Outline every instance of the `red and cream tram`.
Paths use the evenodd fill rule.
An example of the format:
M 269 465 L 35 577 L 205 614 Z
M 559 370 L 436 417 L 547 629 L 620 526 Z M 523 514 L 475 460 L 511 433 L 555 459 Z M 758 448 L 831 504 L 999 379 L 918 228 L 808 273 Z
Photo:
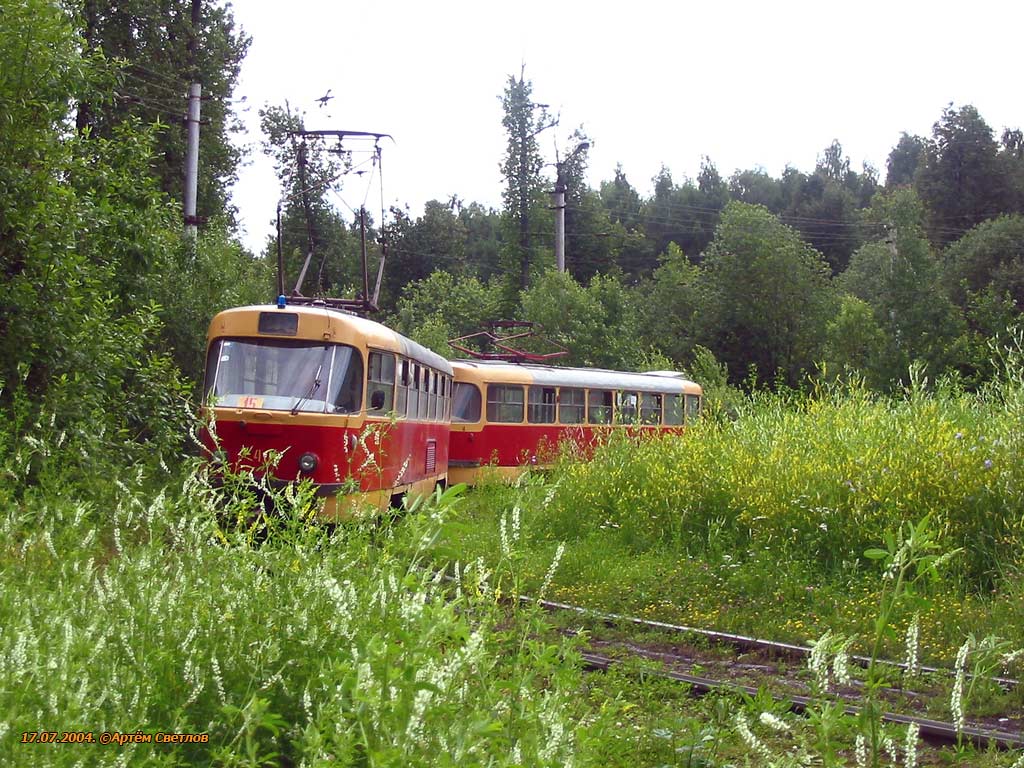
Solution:
M 474 484 L 483 470 L 503 478 L 514 478 L 532 466 L 545 464 L 559 444 L 569 440 L 584 448 L 591 447 L 601 433 L 617 425 L 644 431 L 681 431 L 700 411 L 702 387 L 674 372 L 635 373 L 514 363 L 486 360 L 453 361 L 454 381 L 448 481 Z
M 356 503 L 366 503 L 383 510 L 397 493 L 430 493 L 436 483 L 446 480 L 453 371 L 449 361 L 380 324 L 322 304 L 284 305 L 283 297 L 278 306 L 250 306 L 223 311 L 213 318 L 208 333 L 205 402 L 217 436 L 205 436 L 210 450 L 220 449 L 230 466 L 258 469 L 268 466 L 267 457 L 279 456 L 271 471 L 276 482 L 312 479 L 325 501 L 325 516 L 346 516 Z

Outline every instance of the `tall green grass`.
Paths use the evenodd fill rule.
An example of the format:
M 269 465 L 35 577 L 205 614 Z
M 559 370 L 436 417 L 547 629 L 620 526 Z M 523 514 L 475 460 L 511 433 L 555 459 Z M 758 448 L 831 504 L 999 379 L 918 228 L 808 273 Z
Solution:
M 863 551 L 902 523 L 932 516 L 943 548 L 965 550 L 954 566 L 962 578 L 979 589 L 988 589 L 1009 569 L 1019 569 L 1024 543 L 1024 424 L 1021 420 L 1019 385 L 1008 383 L 975 395 L 948 387 L 927 395 L 918 387 L 899 397 L 881 397 L 856 384 L 826 386 L 805 397 L 755 396 L 734 419 L 706 419 L 680 436 L 635 439 L 618 433 L 587 463 L 564 461 L 551 476 L 555 490 L 543 512 L 530 516 L 534 537 L 579 540 L 600 531 L 613 535 L 622 548 L 637 553 L 668 546 L 684 556 L 728 555 L 742 559 L 767 551 L 781 562 L 810 564 L 817 572 L 836 573 L 864 567 Z
M 0 763 L 11 765 L 466 765 L 567 765 L 575 751 L 570 698 L 578 679 L 576 665 L 560 663 L 571 648 L 528 640 L 534 631 L 531 614 L 507 612 L 495 599 L 495 575 L 481 564 L 463 564 L 454 584 L 424 568 L 420 558 L 458 494 L 437 497 L 401 522 L 324 528 L 308 524 L 305 492 L 282 494 L 266 540 L 254 544 L 248 530 L 223 527 L 234 511 L 199 472 L 174 491 L 150 494 L 133 482 L 122 482 L 119 501 L 109 509 L 51 496 L 7 504 L 0 512 Z M 161 732 L 208 734 L 208 743 L 22 744 L 22 732 L 75 731 L 155 734 Z

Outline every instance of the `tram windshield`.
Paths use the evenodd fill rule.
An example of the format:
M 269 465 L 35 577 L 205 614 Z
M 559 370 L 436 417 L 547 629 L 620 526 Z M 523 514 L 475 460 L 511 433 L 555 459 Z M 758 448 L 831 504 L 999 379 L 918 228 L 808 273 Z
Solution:
M 363 364 L 361 356 L 355 348 L 345 345 L 295 341 L 262 339 L 256 340 L 218 339 L 211 346 L 207 362 L 205 399 L 216 406 L 314 413 L 357 413 L 362 407 Z

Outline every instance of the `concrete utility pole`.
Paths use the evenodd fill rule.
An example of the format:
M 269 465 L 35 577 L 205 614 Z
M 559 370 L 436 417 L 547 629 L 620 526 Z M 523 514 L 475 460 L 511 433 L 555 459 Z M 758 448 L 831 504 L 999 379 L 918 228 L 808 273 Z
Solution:
M 198 174 L 199 136 L 201 92 L 201 85 L 197 83 L 191 83 L 189 90 L 189 95 L 187 125 L 187 141 L 186 172 L 184 196 L 184 217 L 187 234 L 192 237 L 196 236 L 198 219 L 196 213 Z
M 184 212 L 185 234 L 195 240 L 198 221 L 196 213 L 198 176 L 199 136 L 201 89 L 197 64 L 197 55 L 198 33 L 201 17 L 201 0 L 192 0 L 191 13 L 191 25 L 187 48 L 190 70 L 194 82 L 190 85 L 187 118 L 187 142 L 184 199 Z
M 557 272 L 565 272 L 564 250 L 565 226 L 565 187 L 559 168 L 559 176 L 553 193 L 553 205 L 555 212 L 555 247 Z
M 589 148 L 589 142 L 583 142 L 577 146 L 564 161 L 556 162 L 557 177 L 555 187 L 552 193 L 553 199 L 553 207 L 555 211 L 555 240 L 556 262 L 558 272 L 565 272 L 565 197 L 566 187 L 564 173 L 564 165 L 574 158 L 577 154 Z

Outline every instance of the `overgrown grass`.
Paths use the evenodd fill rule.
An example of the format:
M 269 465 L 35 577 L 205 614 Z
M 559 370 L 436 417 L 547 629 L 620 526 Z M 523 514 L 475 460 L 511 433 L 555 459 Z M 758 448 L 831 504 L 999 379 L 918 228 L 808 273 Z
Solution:
M 522 511 L 526 571 L 537 582 L 558 540 L 569 543 L 553 590 L 563 599 L 711 628 L 746 631 L 809 643 L 827 629 L 858 635 L 877 613 L 882 567 L 863 556 L 904 524 L 929 518 L 939 552 L 954 552 L 939 582 L 923 585 L 921 641 L 927 659 L 950 662 L 967 633 L 1024 637 L 1024 433 L 1024 391 L 1017 367 L 1003 381 L 978 394 L 947 387 L 929 393 L 918 383 L 900 397 L 881 397 L 856 384 L 821 387 L 809 396 L 759 395 L 749 400 L 736 419 L 707 418 L 684 435 L 636 439 L 617 432 L 588 463 L 564 461 L 545 477 L 526 478 L 513 488 L 487 484 L 474 495 L 468 518 L 454 532 L 464 553 L 494 553 L 497 543 L 492 525 L 476 525 L 519 506 Z M 899 632 L 906 628 L 911 611 L 894 617 Z M 900 635 L 887 640 L 890 653 L 899 653 Z
M 908 627 L 915 622 L 917 658 L 951 666 L 963 642 L 972 637 L 964 665 L 1021 675 L 1021 667 L 1000 664 L 1024 635 L 1024 465 L 1019 458 L 1024 442 L 1024 384 L 1017 364 L 985 391 L 971 394 L 948 385 L 930 392 L 918 381 L 899 397 L 878 397 L 857 384 L 824 386 L 809 395 L 759 395 L 749 399 L 733 418 L 708 418 L 682 436 L 637 438 L 617 432 L 586 464 L 567 458 L 545 475 L 527 475 L 512 487 L 489 482 L 477 489 L 463 513 L 450 522 L 437 552 L 497 560 L 519 538 L 519 589 L 536 594 L 560 542 L 567 544 L 548 596 L 574 603 L 702 627 L 812 644 L 828 632 L 829 654 L 853 651 L 903 660 L 908 652 Z M 859 748 L 873 765 L 904 764 L 906 735 L 881 728 L 872 715 L 859 725 L 837 719 L 835 708 L 815 708 L 809 720 L 780 725 L 768 700 L 731 705 L 726 718 L 704 704 L 672 717 L 649 699 L 649 687 L 619 686 L 619 695 L 642 699 L 635 712 L 629 705 L 615 715 L 646 736 L 644 754 L 653 762 L 684 765 L 800 764 L 811 756 L 827 765 L 860 764 Z M 1021 711 L 1020 691 L 1009 696 L 980 686 L 961 700 L 949 681 L 947 701 L 932 702 L 929 716 L 950 719 Z M 1016 765 L 1021 756 L 999 756 L 966 750 L 951 757 L 962 764 Z M 900 681 L 878 668 L 862 674 L 867 691 Z M 607 757 L 630 739 L 621 733 L 600 743 Z M 952 759 L 948 754 L 923 756 L 924 761 Z M 866 712 L 879 707 L 866 692 Z
M 758 396 L 735 421 L 705 420 L 685 435 L 636 440 L 617 432 L 591 463 L 565 463 L 551 475 L 556 492 L 529 529 L 531 537 L 580 540 L 597 531 L 612 531 L 618 547 L 637 554 L 667 545 L 684 557 L 752 559 L 765 550 L 780 562 L 803 564 L 822 574 L 839 574 L 863 567 L 863 552 L 901 521 L 933 516 L 946 548 L 965 548 L 954 568 L 967 587 L 988 588 L 1017 565 L 1024 538 L 1024 431 L 1018 416 L 990 397 L 953 393 L 926 396 L 916 392 L 899 399 L 882 398 L 860 388 L 835 388 L 793 402 L 774 396 Z
M 481 565 L 462 566 L 460 582 L 450 583 L 422 567 L 421 555 L 457 494 L 438 497 L 401 522 L 343 526 L 330 531 L 306 522 L 307 495 L 292 492 L 278 500 L 284 509 L 266 540 L 254 546 L 248 533 L 222 529 L 224 496 L 193 474 L 179 491 L 149 495 L 125 484 L 117 507 L 103 510 L 65 498 L 8 506 L 0 514 L 0 732 L 8 764 L 317 765 L 328 763 L 378 765 L 565 765 L 575 752 L 570 698 L 579 681 L 570 646 L 536 641 L 533 613 L 509 613 L 495 600 L 493 572 Z M 103 732 L 207 734 L 206 743 L 99 745 Z M 97 744 L 22 744 L 22 732 L 86 731 Z

